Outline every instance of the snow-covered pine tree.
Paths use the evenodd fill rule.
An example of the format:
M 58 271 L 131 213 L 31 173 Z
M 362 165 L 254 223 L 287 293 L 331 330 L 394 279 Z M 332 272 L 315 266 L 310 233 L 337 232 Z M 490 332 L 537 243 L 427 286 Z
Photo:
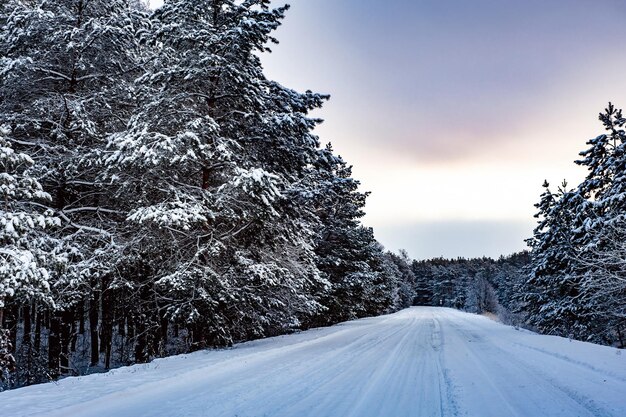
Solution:
M 490 313 L 494 314 L 498 313 L 498 300 L 492 284 L 497 268 L 493 265 L 488 265 L 478 270 L 474 275 L 470 277 L 467 284 L 465 301 L 463 309 L 476 314 Z
M 115 216 L 107 189 L 94 181 L 99 169 L 87 155 L 103 148 L 105 135 L 124 126 L 134 104 L 130 87 L 134 72 L 140 64 L 137 32 L 146 27 L 147 19 L 136 0 L 64 0 L 40 2 L 7 0 L 0 8 L 0 119 L 11 127 L 14 148 L 30 154 L 35 162 L 34 168 L 44 188 L 53 196 L 49 205 L 61 220 L 63 226 L 57 231 L 70 266 L 53 288 L 56 309 L 50 320 L 49 358 L 51 376 L 68 370 L 72 327 L 84 330 L 84 326 L 71 326 L 75 319 L 83 323 L 83 308 L 89 297 L 92 301 L 90 307 L 97 312 L 99 299 L 90 296 L 90 287 L 102 287 L 101 280 L 108 270 L 110 259 L 115 257 L 114 222 L 108 217 Z M 98 340 L 97 319 L 92 330 L 92 339 Z M 40 318 L 31 315 L 32 322 L 40 322 Z M 95 346 L 96 363 L 98 350 Z
M 626 287 L 623 283 L 626 276 L 626 263 L 624 257 L 626 234 L 626 133 L 624 129 L 626 121 L 621 112 L 610 103 L 599 117 L 607 132 L 587 142 L 588 148 L 580 153 L 582 159 L 575 161 L 578 165 L 586 167 L 588 171 L 586 178 L 575 190 L 566 190 L 564 185 L 557 195 L 552 195 L 545 184 L 546 189 L 538 206 L 539 212 L 536 217 L 540 219 L 533 238 L 528 240 L 531 251 L 530 279 L 526 283 L 520 306 L 529 313 L 529 321 L 543 332 L 572 336 L 580 339 L 606 343 L 610 343 L 618 339 L 622 340 L 626 325 L 624 305 L 626 298 Z
M 413 305 L 416 294 L 415 288 L 416 284 L 416 279 L 410 266 L 411 262 L 408 254 L 405 250 L 401 250 L 398 255 L 388 251 L 387 255 L 396 266 L 399 272 L 398 279 L 398 299 L 394 307 L 396 309 L 402 309 Z
M 438 259 L 432 269 L 432 277 L 434 282 L 432 286 L 433 290 L 433 304 L 436 306 L 461 308 L 463 304 L 458 305 L 458 288 L 462 286 L 457 283 L 465 273 L 460 268 L 456 268 L 454 261 L 447 261 L 443 259 Z
M 522 288 L 524 289 L 518 293 L 519 298 L 518 302 L 529 316 L 529 322 L 534 324 L 540 321 L 543 306 L 549 302 L 551 294 L 546 291 L 546 286 L 540 276 L 550 276 L 558 271 L 554 271 L 553 262 L 547 252 L 555 242 L 560 242 L 564 237 L 554 240 L 547 244 L 545 242 L 546 237 L 553 230 L 553 210 L 557 204 L 558 198 L 550 189 L 550 185 L 546 179 L 542 185 L 544 190 L 540 196 L 540 200 L 535 206 L 538 210 L 534 216 L 537 220 L 537 225 L 533 231 L 533 236 L 525 241 L 530 249 L 531 260 L 527 267 L 529 277 Z
M 586 339 L 593 337 L 596 328 L 599 324 L 588 301 L 581 282 L 581 277 L 577 268 L 577 253 L 574 241 L 574 217 L 577 209 L 583 202 L 582 195 L 575 190 L 570 190 L 565 180 L 555 195 L 550 192 L 548 183 L 544 183 L 545 190 L 536 206 L 539 210 L 535 217 L 539 219 L 533 238 L 527 240 L 531 250 L 530 276 L 524 287 L 522 295 L 528 322 L 543 333 Z
M 313 216 L 294 201 L 303 191 L 302 184 L 317 147 L 317 139 L 309 132 L 317 122 L 305 114 L 323 102 L 323 97 L 312 93 L 298 94 L 264 78 L 257 52 L 265 51 L 272 31 L 278 26 L 286 8 L 270 10 L 267 1 L 202 1 L 172 0 L 153 14 L 153 29 L 144 37 L 157 56 L 136 83 L 141 106 L 125 130 L 110 137 L 103 178 L 116 184 L 119 207 L 127 213 L 125 256 L 119 259 L 123 269 L 141 269 L 146 296 L 158 291 L 157 321 L 171 320 L 190 330 L 193 347 L 222 344 L 278 332 L 294 326 L 320 307 L 314 293 L 326 285 L 317 270 L 311 244 Z
M 10 331 L 0 326 L 0 391 L 3 391 L 3 385 L 8 383 L 11 378 L 11 374 L 15 371 L 15 359 L 13 353 L 13 347 L 11 342 Z
M 52 216 L 52 210 L 42 208 L 40 203 L 50 199 L 49 194 L 45 193 L 36 178 L 31 176 L 33 161 L 27 154 L 16 152 L 12 146 L 11 128 L 4 124 L 0 129 L 0 380 L 16 367 L 11 350 L 15 347 L 17 329 L 18 309 L 36 303 L 51 307 L 55 306 L 50 289 L 58 275 L 58 268 L 62 260 L 58 259 L 55 253 L 58 242 L 47 233 L 53 228 L 59 226 L 60 222 L 58 218 Z
M 523 288 L 527 280 L 527 272 L 526 268 L 530 261 L 530 254 L 527 250 L 509 256 L 498 259 L 495 273 L 493 276 L 492 282 L 498 299 L 498 317 L 506 324 L 521 325 L 524 321 L 525 315 L 519 294 L 523 293 Z
M 170 0 L 149 19 L 139 0 L 64 0 L 36 3 L 25 0 L 9 0 L 0 4 L 0 121 L 8 126 L 8 143 L 17 155 L 30 154 L 34 164 L 27 174 L 38 178 L 52 199 L 30 203 L 35 214 L 52 210 L 61 223 L 52 235 L 49 260 L 56 260 L 48 304 L 42 300 L 23 306 L 11 298 L 11 344 L 16 346 L 15 317 L 21 316 L 19 346 L 32 346 L 41 368 L 24 368 L 17 359 L 24 385 L 66 372 L 143 360 L 181 350 L 167 341 L 170 334 L 190 343 L 187 348 L 228 343 L 295 329 L 323 308 L 320 302 L 331 286 L 319 269 L 315 250 L 321 231 L 333 227 L 332 209 L 344 210 L 346 238 L 355 239 L 344 247 L 345 259 L 357 259 L 350 280 L 362 289 L 355 302 L 341 307 L 361 316 L 388 312 L 398 299 L 398 269 L 375 240 L 372 231 L 358 223 L 366 194 L 358 193 L 349 171 L 320 175 L 325 158 L 334 159 L 330 150 L 319 151 L 318 139 L 311 131 L 320 121 L 308 115 L 328 98 L 311 92 L 298 93 L 265 78 L 257 53 L 265 51 L 287 8 L 271 9 L 267 0 Z M 321 194 L 336 185 L 340 191 L 332 197 L 346 200 L 335 205 Z
M 383 246 L 378 242 L 374 240 L 372 244 L 372 255 L 369 261 L 373 276 L 368 278 L 365 296 L 365 300 L 366 316 L 375 316 L 395 311 L 400 304 L 400 281 L 401 273 L 396 265 L 385 252 Z
M 626 329 L 626 311 L 624 307 L 626 299 L 624 243 L 626 239 L 626 135 L 624 128 L 626 121 L 621 112 L 610 103 L 603 113 L 599 114 L 599 118 L 607 132 L 587 142 L 589 148 L 579 154 L 585 158 L 575 162 L 588 169 L 588 176 L 577 188 L 586 200 L 578 208 L 576 215 L 577 224 L 575 240 L 578 246 L 577 267 L 578 274 L 582 277 L 582 286 L 589 308 L 594 310 L 598 319 L 604 325 L 598 328 L 594 338 L 606 342 L 611 342 Z
M 324 295 L 321 302 L 327 308 L 314 319 L 313 324 L 327 324 L 361 317 L 367 314 L 368 295 L 377 279 L 377 274 L 373 267 L 375 261 L 380 255 L 379 248 L 374 239 L 372 230 L 364 227 L 359 223 L 364 214 L 363 210 L 368 193 L 358 192 L 359 182 L 351 178 L 351 169 L 341 157 L 334 155 L 332 147 L 329 143 L 325 148 L 319 151 L 319 155 L 315 163 L 314 193 L 312 199 L 316 214 L 323 226 L 316 237 L 315 251 L 318 257 L 317 265 L 331 284 L 330 290 Z

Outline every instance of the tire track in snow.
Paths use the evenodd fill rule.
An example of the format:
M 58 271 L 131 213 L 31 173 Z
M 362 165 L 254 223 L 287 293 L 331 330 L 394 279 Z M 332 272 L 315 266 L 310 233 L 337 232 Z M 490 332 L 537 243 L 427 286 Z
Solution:
M 437 371 L 439 384 L 440 402 L 440 414 L 442 415 L 458 416 L 458 407 L 456 399 L 454 395 L 455 388 L 450 377 L 449 372 L 445 365 L 445 356 L 444 358 L 442 347 L 445 343 L 445 339 L 441 325 L 438 319 L 436 319 L 434 313 L 432 316 L 432 337 L 431 337 L 433 348 L 437 353 Z
M 393 340 L 399 334 L 408 334 L 411 323 L 402 324 L 402 326 L 386 328 L 378 332 L 368 333 L 344 348 L 341 353 L 332 357 L 327 355 L 322 357 L 323 363 L 317 362 L 311 367 L 315 370 L 300 373 L 299 377 L 307 382 L 302 391 L 293 393 L 292 398 L 296 399 L 293 404 L 286 404 L 276 409 L 276 415 L 301 415 L 302 409 L 308 409 L 314 415 L 324 415 L 322 409 L 335 409 L 341 406 L 340 402 L 345 402 L 346 397 L 341 397 L 329 395 L 318 398 L 320 392 L 336 392 L 343 387 L 353 385 L 350 380 L 354 375 L 354 369 L 365 369 L 364 364 L 373 363 L 378 359 L 383 344 Z M 334 368 L 334 374 L 328 379 L 328 368 Z M 283 392 L 273 398 L 283 397 L 285 393 Z M 365 339 L 365 343 L 360 342 Z
M 621 377 L 615 373 L 600 369 L 593 366 L 584 362 L 573 359 L 565 355 L 560 354 L 543 349 L 531 346 L 526 344 L 515 342 L 514 345 L 518 346 L 555 358 L 559 359 L 568 363 L 569 364 L 576 365 L 582 367 L 602 376 L 604 378 L 610 378 L 622 382 L 626 383 L 626 378 Z
M 407 331 L 401 337 L 397 344 L 387 356 L 381 365 L 373 369 L 373 372 L 371 373 L 367 382 L 361 391 L 360 397 L 347 415 L 349 417 L 358 417 L 362 415 L 365 407 L 370 405 L 369 403 L 372 395 L 379 391 L 381 386 L 384 386 L 393 381 L 389 381 L 390 371 L 391 365 L 396 362 L 400 352 L 405 348 L 407 340 L 412 336 L 414 336 L 411 332 Z M 408 327 L 414 323 L 416 319 L 414 317 Z
M 491 409 L 485 416 L 491 415 L 496 416 L 504 415 L 514 417 L 527 417 L 527 414 L 519 412 L 517 407 L 511 403 L 507 390 L 498 381 L 494 380 L 493 376 L 489 370 L 491 363 L 485 361 L 482 355 L 476 354 L 473 349 L 468 345 L 466 351 L 466 360 L 471 361 L 464 364 L 470 367 L 470 371 L 466 373 L 462 379 L 464 383 L 460 386 L 466 385 L 468 379 L 467 374 L 478 377 L 481 383 L 481 391 L 484 392 L 486 387 L 489 397 L 490 402 L 483 404 L 484 408 L 496 405 L 497 409 L 496 414 Z M 452 333 L 455 337 L 451 339 L 456 341 L 455 346 L 461 345 L 460 341 L 464 340 L 463 335 L 455 325 L 450 326 L 455 330 L 456 334 Z M 460 404 L 461 408 L 465 405 L 467 409 L 470 404 Z M 459 390 L 463 391 L 463 387 Z

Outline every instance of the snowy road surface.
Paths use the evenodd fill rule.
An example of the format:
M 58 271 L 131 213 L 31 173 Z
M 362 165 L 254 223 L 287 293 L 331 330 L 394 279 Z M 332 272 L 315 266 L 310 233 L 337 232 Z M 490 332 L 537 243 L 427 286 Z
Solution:
M 187 416 L 230 417 L 315 417 L 330 416 L 337 417 L 466 416 L 487 417 L 626 416 L 626 354 L 616 349 L 521 331 L 495 323 L 487 318 L 447 309 L 416 307 L 391 315 L 354 321 L 327 328 L 243 344 L 228 350 L 201 352 L 169 358 L 87 377 L 66 379 L 57 384 L 46 384 L 0 393 L 0 416 L 127 417 L 183 417 Z

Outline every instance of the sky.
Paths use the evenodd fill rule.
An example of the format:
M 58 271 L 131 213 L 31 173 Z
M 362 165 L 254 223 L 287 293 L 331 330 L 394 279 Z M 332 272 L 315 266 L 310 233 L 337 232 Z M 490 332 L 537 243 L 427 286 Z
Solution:
M 273 52 L 262 57 L 267 76 L 291 88 L 331 94 L 331 100 L 315 115 L 326 120 L 316 131 L 322 143 L 332 142 L 334 149 L 349 162 L 364 191 L 370 191 L 364 223 L 374 228 L 377 239 L 390 250 L 406 249 L 413 258 L 497 256 L 525 249 L 524 240 L 532 235 L 535 208 L 544 178 L 555 186 L 565 178 L 576 185 L 586 173 L 573 163 L 589 138 L 604 133 L 597 117 L 610 100 L 618 106 L 626 106 L 624 39 L 626 35 L 626 3 L 622 0 L 377 0 L 292 0 L 286 19 L 274 35 L 281 43 L 272 47 Z

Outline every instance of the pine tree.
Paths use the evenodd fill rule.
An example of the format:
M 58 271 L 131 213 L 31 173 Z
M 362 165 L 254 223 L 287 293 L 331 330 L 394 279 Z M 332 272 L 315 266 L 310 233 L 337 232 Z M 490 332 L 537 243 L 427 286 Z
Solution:
M 9 321 L 3 316 L 7 306 L 17 307 L 26 306 L 36 302 L 49 306 L 54 306 L 54 301 L 51 296 L 51 285 L 56 284 L 55 279 L 56 272 L 62 261 L 56 252 L 57 242 L 47 232 L 60 224 L 59 219 L 52 216 L 51 210 L 42 208 L 40 203 L 50 199 L 50 195 L 44 192 L 39 182 L 30 173 L 34 161 L 27 154 L 15 152 L 12 146 L 11 128 L 5 125 L 0 127 L 0 316 L 0 379 L 9 371 L 14 370 L 15 365 L 11 350 L 15 344 L 9 340 L 9 329 L 4 329 L 4 324 Z M 12 326 L 16 325 L 16 317 L 12 317 Z
M 586 200 L 578 208 L 576 214 L 577 218 L 576 241 L 579 247 L 577 272 L 581 277 L 584 294 L 590 309 L 594 310 L 598 319 L 604 323 L 604 328 L 599 328 L 594 335 L 595 339 L 606 342 L 613 340 L 626 324 L 624 319 L 626 294 L 626 287 L 623 283 L 626 272 L 624 257 L 624 241 L 626 241 L 626 134 L 624 130 L 626 119 L 622 116 L 622 112 L 609 103 L 608 108 L 598 116 L 608 133 L 601 135 L 587 143 L 590 147 L 580 154 L 585 158 L 575 162 L 588 169 L 588 175 L 578 188 Z
M 496 270 L 495 266 L 491 265 L 482 268 L 476 272 L 476 274 L 470 277 L 467 285 L 466 296 L 464 307 L 466 311 L 479 314 L 487 313 L 498 314 L 498 299 L 492 284 Z
M 626 262 L 623 262 L 626 237 L 626 135 L 624 128 L 626 121 L 621 112 L 610 103 L 599 118 L 608 132 L 586 142 L 589 147 L 579 154 L 584 158 L 576 161 L 578 165 L 586 167 L 588 172 L 584 181 L 575 190 L 565 190 L 565 183 L 556 197 L 546 189 L 538 206 L 539 212 L 536 217 L 540 218 L 534 237 L 528 240 L 531 251 L 530 277 L 525 286 L 524 307 L 529 313 L 529 321 L 543 332 L 564 335 L 597 342 L 609 343 L 621 337 L 625 325 L 623 304 L 626 297 L 626 286 L 622 285 L 626 272 Z
M 316 207 L 315 212 L 323 226 L 316 238 L 315 251 L 318 258 L 317 265 L 332 286 L 321 302 L 327 308 L 315 318 L 315 324 L 326 324 L 360 317 L 365 314 L 367 287 L 375 278 L 369 262 L 375 250 L 372 231 L 360 226 L 360 219 L 364 214 L 363 209 L 367 195 L 358 191 L 359 183 L 351 178 L 351 169 L 342 158 L 333 154 L 332 146 L 328 144 L 320 153 L 315 165 L 317 178 L 313 179 L 315 193 L 313 203 Z
M 29 174 L 28 170 L 32 167 L 33 161 L 28 155 L 14 152 L 8 137 L 11 133 L 7 125 L 0 127 L 0 190 L 2 197 L 2 208 L 0 212 L 0 235 L 2 262 L 0 268 L 0 310 L 4 307 L 5 300 L 10 299 L 30 300 L 39 299 L 51 303 L 50 294 L 49 271 L 42 267 L 46 262 L 45 252 L 50 249 L 53 240 L 36 232 L 59 225 L 59 219 L 52 216 L 51 211 L 39 208 L 37 201 L 50 200 L 50 195 L 44 192 L 38 181 Z
M 411 261 L 408 254 L 405 250 L 401 250 L 398 255 L 390 252 L 388 254 L 391 261 L 395 264 L 399 271 L 398 278 L 398 299 L 395 306 L 395 309 L 400 309 L 409 307 L 413 305 L 416 294 L 415 288 L 416 284 L 416 279 L 410 265 Z
M 151 266 L 144 272 L 151 277 L 144 284 L 155 288 L 166 302 L 157 306 L 164 318 L 192 328 L 194 346 L 225 344 L 298 326 L 300 319 L 320 309 L 314 293 L 326 285 L 317 270 L 311 244 L 313 216 L 298 205 L 307 189 L 306 174 L 317 152 L 317 140 L 310 132 L 317 122 L 305 114 L 322 103 L 324 97 L 310 93 L 298 94 L 264 78 L 260 62 L 255 53 L 265 51 L 272 31 L 278 26 L 286 8 L 270 10 L 266 1 L 233 2 L 232 1 L 170 1 L 153 14 L 153 30 L 146 35 L 146 43 L 158 50 L 157 57 L 136 82 L 141 105 L 125 131 L 110 136 L 103 180 L 114 182 L 126 216 L 127 254 L 122 263 L 140 259 Z
M 5 383 L 10 379 L 10 375 L 15 371 L 16 364 L 15 359 L 12 353 L 13 349 L 10 338 L 10 333 L 8 329 L 4 329 L 0 327 L 0 383 Z M 1 385 L 0 387 L 0 391 L 2 391 Z
M 527 267 L 530 262 L 530 253 L 526 250 L 506 257 L 502 257 L 498 260 L 495 274 L 492 281 L 498 300 L 498 317 L 506 324 L 510 324 L 518 326 L 523 324 L 525 314 L 523 308 L 523 303 L 518 295 L 523 293 L 523 289 L 527 279 Z
M 22 0 L 8 0 L 0 10 L 0 117 L 11 129 L 13 147 L 32 156 L 34 163 L 33 171 L 52 198 L 44 204 L 62 221 L 56 234 L 60 241 L 57 251 L 70 263 L 53 288 L 54 310 L 50 320 L 48 349 L 51 376 L 68 370 L 73 317 L 83 318 L 73 310 L 92 297 L 90 287 L 102 288 L 102 277 L 110 272 L 110 259 L 114 259 L 117 248 L 114 241 L 114 231 L 116 211 L 111 205 L 109 189 L 95 180 L 99 170 L 93 156 L 103 149 L 107 133 L 119 129 L 133 105 L 131 83 L 140 60 L 138 32 L 146 27 L 147 19 L 134 0 L 64 0 L 38 3 Z
M 523 297 L 528 315 L 528 322 L 544 333 L 587 339 L 593 338 L 599 324 L 584 289 L 577 261 L 578 257 L 575 241 L 575 215 L 577 208 L 583 204 L 581 194 L 567 188 L 567 183 L 563 182 L 556 195 L 551 195 L 547 183 L 543 184 L 546 189 L 537 207 L 539 211 L 536 216 L 540 219 L 533 238 L 529 240 L 531 251 L 530 277 L 526 284 Z

